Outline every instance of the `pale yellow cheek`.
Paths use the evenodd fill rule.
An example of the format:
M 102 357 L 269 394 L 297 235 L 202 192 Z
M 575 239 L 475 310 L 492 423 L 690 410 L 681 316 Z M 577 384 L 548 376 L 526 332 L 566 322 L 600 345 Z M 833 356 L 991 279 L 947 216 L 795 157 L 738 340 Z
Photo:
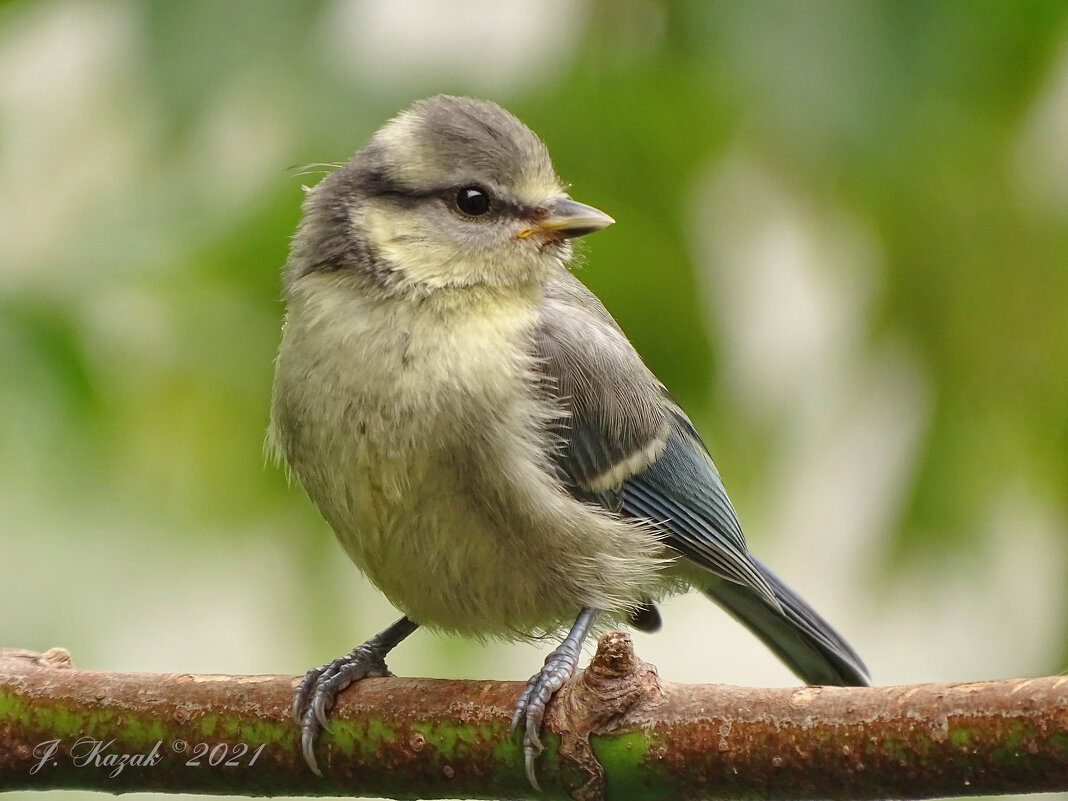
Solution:
M 473 267 L 457 250 L 456 246 L 446 239 L 432 237 L 426 229 L 423 218 L 414 212 L 370 206 L 357 212 L 354 223 L 363 233 L 370 244 L 394 274 L 414 284 L 436 287 L 445 286 L 467 278 Z
M 354 211 L 352 219 L 353 226 L 362 232 L 373 249 L 381 253 L 389 254 L 396 253 L 398 240 L 408 239 L 417 233 L 416 227 L 405 213 L 386 210 L 369 204 Z

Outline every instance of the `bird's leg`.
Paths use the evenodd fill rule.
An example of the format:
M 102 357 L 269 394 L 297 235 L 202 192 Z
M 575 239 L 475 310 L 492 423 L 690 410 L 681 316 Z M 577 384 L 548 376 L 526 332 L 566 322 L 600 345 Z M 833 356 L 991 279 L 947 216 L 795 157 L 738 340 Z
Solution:
M 305 760 L 315 774 L 321 776 L 313 748 L 316 737 L 321 729 L 329 729 L 327 716 L 338 694 L 354 682 L 367 677 L 392 676 L 384 661 L 386 654 L 414 631 L 419 625 L 405 616 L 390 626 L 350 652 L 320 667 L 309 670 L 297 687 L 292 708 L 294 718 L 301 730 L 302 748 Z
M 534 789 L 540 790 L 534 771 L 534 761 L 543 749 L 539 734 L 549 700 L 576 671 L 583 643 L 598 614 L 598 609 L 586 608 L 582 609 L 570 631 L 560 645 L 547 657 L 541 670 L 531 678 L 516 704 L 511 724 L 511 731 L 515 732 L 525 722 L 523 742 L 527 776 Z

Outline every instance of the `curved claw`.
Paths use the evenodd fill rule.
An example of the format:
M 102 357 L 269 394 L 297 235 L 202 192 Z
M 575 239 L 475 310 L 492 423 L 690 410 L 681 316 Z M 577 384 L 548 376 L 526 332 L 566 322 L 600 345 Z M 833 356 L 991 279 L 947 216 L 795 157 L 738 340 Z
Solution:
M 323 730 L 330 732 L 330 728 L 327 713 L 327 696 L 317 691 L 313 701 L 309 708 L 309 712 L 314 712 L 315 719 Z
M 537 791 L 541 790 L 535 774 L 534 766 L 536 758 L 540 755 L 544 747 L 540 740 L 539 733 L 541 722 L 541 715 L 537 721 L 532 716 L 527 718 L 526 732 L 524 738 L 524 753 L 526 774 L 533 788 Z
M 316 735 L 316 731 L 313 725 L 306 725 L 303 721 L 301 724 L 301 737 L 302 753 L 306 763 L 315 775 L 320 777 L 324 776 L 318 766 L 314 751 L 314 744 Z
M 528 681 L 515 706 L 509 729 L 509 734 L 514 735 L 518 729 L 520 724 L 525 719 L 525 714 L 531 698 L 537 686 L 541 674 L 539 672 Z
M 524 723 L 523 747 L 527 777 L 534 789 L 541 791 L 534 770 L 534 763 L 543 750 L 540 734 L 548 703 L 556 693 L 576 671 L 583 641 L 597 614 L 597 610 L 586 608 L 580 613 L 567 637 L 546 659 L 540 671 L 531 677 L 516 703 L 510 726 L 512 735 Z
M 338 695 L 351 684 L 364 678 L 391 675 L 386 667 L 383 657 L 373 650 L 364 646 L 360 646 L 352 652 L 308 673 L 298 689 L 297 696 L 294 701 L 294 709 L 300 712 L 299 724 L 301 731 L 302 750 L 305 760 L 316 775 L 322 775 L 314 755 L 314 742 L 321 730 L 331 731 L 328 714 Z
M 534 762 L 544 749 L 539 735 L 548 703 L 555 694 L 574 673 L 577 667 L 578 652 L 560 647 L 550 654 L 541 670 L 531 678 L 516 704 L 510 728 L 514 734 L 520 724 L 524 725 L 523 745 L 527 777 L 535 790 L 541 789 L 536 779 Z
M 392 676 L 384 661 L 385 654 L 416 629 L 417 625 L 405 616 L 385 630 L 347 654 L 320 667 L 309 670 L 296 689 L 292 709 L 293 716 L 301 732 L 301 750 L 306 763 L 318 777 L 323 775 L 317 763 L 314 751 L 314 743 L 320 731 L 330 731 L 329 713 L 338 695 L 351 684 L 364 678 Z
M 326 666 L 319 668 L 314 668 L 308 671 L 303 679 L 298 683 L 294 696 L 291 709 L 292 718 L 297 725 L 301 726 L 303 715 L 303 711 L 306 707 L 313 692 L 316 682 Z
M 542 676 L 541 671 L 529 680 L 525 688 L 516 703 L 509 729 L 509 733 L 514 736 L 520 725 L 525 721 L 523 743 L 526 774 L 533 788 L 537 791 L 541 790 L 534 769 L 535 760 L 543 750 L 543 745 L 540 740 L 539 733 L 544 715 L 530 708 L 530 702 L 537 692 Z

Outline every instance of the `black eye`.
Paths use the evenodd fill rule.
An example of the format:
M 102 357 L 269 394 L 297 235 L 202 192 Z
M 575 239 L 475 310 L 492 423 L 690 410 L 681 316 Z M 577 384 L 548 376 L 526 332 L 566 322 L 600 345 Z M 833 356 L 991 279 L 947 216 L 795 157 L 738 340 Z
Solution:
M 472 216 L 481 216 L 490 210 L 490 195 L 484 190 L 477 187 L 466 187 L 458 190 L 456 198 L 456 204 L 458 209 L 465 214 Z

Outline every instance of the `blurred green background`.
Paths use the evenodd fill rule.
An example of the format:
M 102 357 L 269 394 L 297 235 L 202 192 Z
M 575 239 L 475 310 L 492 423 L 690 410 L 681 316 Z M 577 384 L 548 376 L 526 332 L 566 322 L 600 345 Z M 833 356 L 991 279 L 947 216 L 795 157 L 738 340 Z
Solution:
M 610 212 L 619 223 L 582 244 L 579 271 L 694 419 L 717 459 L 754 551 L 834 622 L 862 654 L 879 684 L 1053 674 L 1068 668 L 1068 26 L 1068 3 L 1035 1 L 679 2 L 263 2 L 67 0 L 0 4 L 0 609 L 0 647 L 70 648 L 77 666 L 96 669 L 295 674 L 350 649 L 397 615 L 350 564 L 304 496 L 261 456 L 281 314 L 277 279 L 303 198 L 300 188 L 352 154 L 377 126 L 416 98 L 442 91 L 488 97 L 508 107 L 543 137 L 574 197 Z M 670 600 L 663 634 L 637 637 L 639 653 L 671 681 L 792 684 L 791 674 L 726 616 L 696 596 Z M 477 644 L 420 632 L 393 655 L 397 674 L 526 679 L 550 645 Z

